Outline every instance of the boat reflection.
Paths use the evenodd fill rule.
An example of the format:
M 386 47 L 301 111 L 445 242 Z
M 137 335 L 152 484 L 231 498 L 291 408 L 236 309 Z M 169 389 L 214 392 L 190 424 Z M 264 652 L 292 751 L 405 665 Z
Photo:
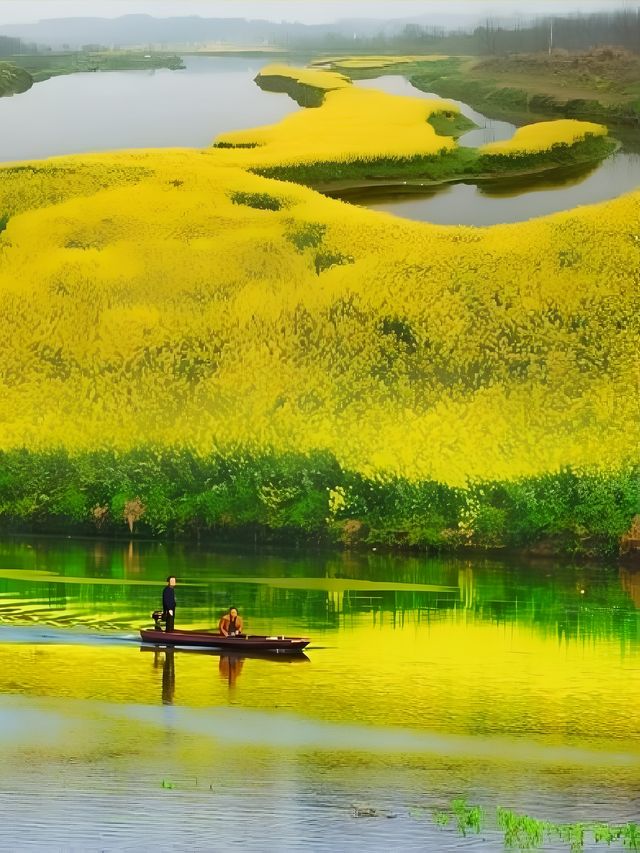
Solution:
M 162 664 L 162 703 L 168 705 L 173 704 L 175 692 L 175 668 L 174 649 L 167 648 L 162 651 L 158 650 L 154 650 L 154 659 L 153 663 L 154 669 L 158 669 Z
M 219 674 L 222 680 L 227 682 L 230 688 L 234 687 L 237 679 L 241 673 L 244 665 L 245 658 L 228 654 L 224 654 L 219 656 Z
M 169 705 L 174 703 L 176 681 L 175 670 L 175 655 L 188 654 L 194 654 L 219 658 L 218 670 L 220 678 L 228 683 L 229 688 L 233 688 L 244 667 L 245 659 L 251 659 L 279 663 L 293 664 L 297 663 L 310 662 L 310 658 L 304 653 L 299 653 L 294 655 L 288 654 L 249 652 L 232 652 L 228 650 L 224 650 L 189 648 L 176 648 L 172 646 L 141 646 L 139 651 L 153 653 L 153 666 L 154 670 L 162 669 L 162 703 Z

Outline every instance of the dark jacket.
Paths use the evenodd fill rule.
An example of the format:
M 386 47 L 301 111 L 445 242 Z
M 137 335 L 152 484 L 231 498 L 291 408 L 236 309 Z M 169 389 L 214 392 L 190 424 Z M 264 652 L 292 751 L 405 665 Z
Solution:
M 166 612 L 172 610 L 175 615 L 176 606 L 175 589 L 174 587 L 166 586 L 163 591 L 162 601 L 163 605 L 163 611 Z

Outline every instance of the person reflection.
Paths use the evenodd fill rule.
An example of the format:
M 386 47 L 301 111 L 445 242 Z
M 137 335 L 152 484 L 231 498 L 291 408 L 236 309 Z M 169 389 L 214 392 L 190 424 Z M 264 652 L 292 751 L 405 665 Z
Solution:
M 159 668 L 162 661 L 162 700 L 163 704 L 173 704 L 175 689 L 175 675 L 174 648 L 168 648 L 164 650 L 164 658 L 162 658 L 163 652 L 159 650 L 155 650 L 154 657 L 154 668 Z
M 235 686 L 236 681 L 240 674 L 244 663 L 244 658 L 234 655 L 220 655 L 219 662 L 219 673 L 221 678 L 227 681 L 230 688 Z

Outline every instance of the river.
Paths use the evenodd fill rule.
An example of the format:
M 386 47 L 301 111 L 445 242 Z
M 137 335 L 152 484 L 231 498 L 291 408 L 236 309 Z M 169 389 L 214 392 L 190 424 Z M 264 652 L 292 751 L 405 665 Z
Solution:
M 16 850 L 25 838 L 50 849 L 217 849 L 211 840 L 223 838 L 248 850 L 264 850 L 265 837 L 280 839 L 279 849 L 447 850 L 479 845 L 481 837 L 463 838 L 454 827 L 437 827 L 431 811 L 461 796 L 492 814 L 498 804 L 554 821 L 601 820 L 623 823 L 640 815 L 640 724 L 634 711 L 640 699 L 640 576 L 615 568 L 488 560 L 431 559 L 370 554 L 245 553 L 157 543 L 15 537 L 0 541 L 0 736 L 4 756 L 0 773 L 0 808 L 13 814 L 2 841 Z M 177 575 L 178 622 L 181 627 L 211 626 L 231 603 L 238 607 L 250 632 L 311 636 L 306 656 L 269 659 L 142 647 L 136 632 L 159 602 L 164 579 L 171 571 Z M 487 821 L 481 849 L 502 849 L 501 835 Z
M 84 73 L 55 77 L 37 84 L 24 94 L 0 99 L 0 163 L 81 152 L 138 147 L 207 147 L 220 132 L 276 122 L 299 108 L 287 95 L 264 92 L 252 80 L 267 60 L 227 57 L 185 56 L 185 70 L 135 71 Z M 640 185 L 640 154 L 622 150 L 599 165 L 564 169 L 527 178 L 471 183 L 463 182 L 425 189 L 390 187 L 340 193 L 340 198 L 407 218 L 445 224 L 487 225 L 518 221 L 616 197 Z M 462 136 L 459 144 L 473 146 L 511 136 L 516 127 L 508 122 L 491 120 L 461 102 L 461 110 L 481 127 Z M 401 76 L 385 75 L 374 80 L 360 81 L 356 85 L 380 88 L 390 93 L 423 97 L 439 97 L 419 91 Z
M 540 174 L 517 178 L 452 183 L 423 189 L 395 187 L 378 188 L 339 194 L 342 199 L 411 219 L 436 223 L 484 226 L 500 223 L 521 221 L 573 208 L 577 206 L 612 199 L 640 186 L 640 155 L 623 148 L 600 164 L 562 168 Z M 492 142 L 510 138 L 516 130 L 515 125 L 505 121 L 490 119 L 462 102 L 453 100 L 464 114 L 479 126 L 462 135 L 457 142 L 462 146 L 475 147 Z M 357 85 L 368 88 L 376 88 L 397 95 L 440 99 L 438 95 L 420 91 L 404 78 L 396 75 L 386 75 L 375 79 L 359 81 Z

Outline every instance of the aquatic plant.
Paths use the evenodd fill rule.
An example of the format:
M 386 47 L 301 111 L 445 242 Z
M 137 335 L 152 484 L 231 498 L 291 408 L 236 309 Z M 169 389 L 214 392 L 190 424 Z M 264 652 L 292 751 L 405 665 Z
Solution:
M 456 820 L 458 830 L 465 837 L 469 829 L 478 835 L 481 830 L 484 820 L 484 812 L 481 806 L 475 805 L 470 806 L 464 798 L 457 798 L 452 801 L 451 806 L 452 813 Z
M 640 849 L 640 827 L 634 823 L 615 825 L 599 822 L 558 823 L 539 819 L 498 806 L 496 810 L 496 826 L 502 832 L 504 844 L 507 849 L 525 850 L 540 849 L 546 841 L 560 840 L 568 844 L 572 853 L 580 853 L 584 848 L 586 841 L 592 838 L 595 844 L 603 842 L 609 846 L 615 841 L 621 841 L 624 848 L 634 850 Z M 478 833 L 483 825 L 483 809 L 479 806 L 469 806 L 464 799 L 459 798 L 452 801 L 448 809 L 436 809 L 433 814 L 436 825 L 446 827 L 455 815 L 458 831 L 465 837 L 470 826 Z

